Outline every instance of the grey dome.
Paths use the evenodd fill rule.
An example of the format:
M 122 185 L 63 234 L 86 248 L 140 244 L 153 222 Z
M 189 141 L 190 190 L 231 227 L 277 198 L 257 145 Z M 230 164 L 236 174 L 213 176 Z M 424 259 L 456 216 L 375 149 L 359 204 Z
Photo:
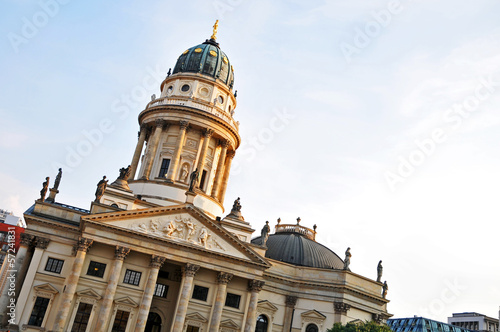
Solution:
M 265 257 L 268 258 L 299 266 L 304 266 L 317 268 L 342 269 L 344 264 L 341 258 L 328 248 L 317 242 L 308 238 L 302 234 L 294 232 L 282 232 L 269 235 L 266 245 L 267 249 Z M 260 236 L 251 240 L 252 244 L 261 244 Z

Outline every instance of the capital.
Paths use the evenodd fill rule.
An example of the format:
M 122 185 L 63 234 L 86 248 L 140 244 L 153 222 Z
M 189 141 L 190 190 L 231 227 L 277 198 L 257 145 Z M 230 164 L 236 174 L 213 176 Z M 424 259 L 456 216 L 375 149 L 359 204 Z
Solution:
M 346 314 L 349 309 L 350 311 L 351 305 L 341 302 L 334 302 L 334 307 L 335 313 Z
M 381 314 L 377 314 L 373 313 L 372 316 L 372 320 L 377 323 L 380 324 L 382 322 L 383 318 Z
M 248 285 L 248 290 L 251 292 L 259 292 L 263 289 L 262 288 L 265 283 L 264 281 L 256 280 L 249 280 Z
M 156 268 L 160 268 L 164 263 L 166 259 L 165 257 L 154 255 L 152 255 L 150 263 L 150 267 Z
M 202 133 L 204 134 L 202 135 L 206 138 L 210 138 L 213 135 L 214 131 L 215 130 L 209 129 L 204 129 Z
M 35 246 L 36 248 L 44 250 L 47 249 L 48 245 L 50 241 L 50 239 L 41 237 L 36 237 L 34 241 Z
M 179 124 L 180 126 L 180 130 L 186 130 L 189 125 L 189 122 L 187 121 L 180 121 Z
M 155 125 L 158 127 L 162 127 L 166 124 L 165 120 L 161 119 L 155 119 Z
M 129 254 L 130 250 L 129 248 L 124 247 L 120 246 L 116 246 L 115 251 L 115 259 L 122 260 L 124 260 L 127 255 Z
M 194 276 L 198 271 L 200 268 L 200 266 L 188 263 L 183 269 L 183 273 L 185 277 L 194 277 Z
M 76 245 L 75 243 L 75 251 L 81 251 L 88 252 L 88 251 L 90 247 L 93 243 L 93 240 L 91 239 L 80 237 L 77 243 Z
M 287 295 L 285 301 L 286 306 L 289 307 L 294 308 L 296 304 L 298 297 L 296 296 Z
M 232 150 L 227 152 L 227 157 L 231 159 L 233 159 L 235 155 L 235 151 Z
M 220 284 L 228 284 L 231 280 L 233 276 L 233 274 L 223 272 L 219 272 L 217 275 L 217 283 Z
M 32 241 L 34 237 L 33 235 L 24 233 L 21 233 L 20 236 L 20 245 L 28 246 L 28 247 L 30 246 Z
M 227 149 L 230 145 L 230 141 L 225 139 L 221 140 L 220 139 L 219 144 L 220 146 Z

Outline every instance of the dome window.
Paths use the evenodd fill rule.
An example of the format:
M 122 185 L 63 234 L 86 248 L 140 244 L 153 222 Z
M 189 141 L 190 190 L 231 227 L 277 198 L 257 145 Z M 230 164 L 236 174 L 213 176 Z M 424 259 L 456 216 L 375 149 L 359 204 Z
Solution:
M 181 88 L 182 93 L 183 92 L 186 92 L 190 90 L 190 86 L 188 84 L 184 84 Z
M 224 103 L 224 99 L 220 94 L 218 97 L 218 101 L 221 105 L 222 104 Z
M 173 87 L 171 84 L 167 89 L 167 95 L 170 95 L 173 91 Z

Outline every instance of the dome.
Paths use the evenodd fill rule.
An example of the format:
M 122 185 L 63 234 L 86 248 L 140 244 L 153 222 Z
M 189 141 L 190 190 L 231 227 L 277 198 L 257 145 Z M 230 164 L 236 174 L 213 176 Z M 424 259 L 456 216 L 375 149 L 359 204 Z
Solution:
M 266 243 L 267 249 L 265 257 L 279 261 L 299 266 L 304 266 L 317 268 L 342 269 L 344 265 L 342 259 L 331 250 L 314 240 L 315 231 L 313 236 L 308 236 L 313 231 L 304 227 L 296 225 L 277 225 L 275 234 L 270 234 Z M 252 244 L 261 244 L 260 236 L 251 240 Z
M 220 48 L 218 43 L 213 39 L 208 39 L 204 43 L 192 47 L 183 52 L 179 57 L 173 70 L 173 74 L 185 72 L 198 73 L 218 79 L 228 86 L 230 90 L 233 88 L 234 80 L 233 69 L 227 56 Z

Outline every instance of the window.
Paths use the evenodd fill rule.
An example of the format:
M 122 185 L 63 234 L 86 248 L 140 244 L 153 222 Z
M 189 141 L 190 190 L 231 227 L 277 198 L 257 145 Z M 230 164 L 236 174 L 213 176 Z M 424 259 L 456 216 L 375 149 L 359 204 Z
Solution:
M 42 324 L 44 319 L 47 308 L 49 304 L 50 300 L 49 298 L 37 297 L 34 304 L 33 309 L 28 322 L 28 325 L 36 326 L 41 327 Z
M 190 90 L 190 86 L 187 84 L 185 84 L 181 87 L 181 91 L 186 92 Z
M 203 189 L 207 174 L 207 171 L 205 170 L 203 170 L 200 182 L 199 188 L 202 189 Z
M 225 304 L 225 306 L 236 308 L 238 309 L 239 308 L 241 296 L 236 294 L 228 293 L 227 294 Z
M 156 313 L 152 312 L 150 312 L 147 319 L 146 326 L 144 331 L 147 332 L 160 332 L 162 324 L 162 320 L 160 316 Z
M 128 320 L 130 313 L 126 311 L 118 310 L 115 317 L 112 328 L 111 332 L 125 332 L 126 330 Z
M 318 332 L 318 327 L 314 324 L 308 324 L 306 328 L 306 332 Z
M 205 301 L 207 300 L 209 288 L 204 287 L 196 285 L 195 284 L 192 296 L 193 299 L 202 300 L 200 301 Z
M 266 316 L 262 315 L 260 315 L 257 319 L 256 325 L 255 332 L 267 332 L 268 324 L 268 320 Z
M 141 278 L 142 273 L 137 271 L 129 270 L 127 268 L 123 282 L 129 284 L 138 286 Z
M 189 324 L 186 330 L 186 332 L 197 332 L 199 331 L 199 327 L 194 326 L 190 325 Z
M 157 283 L 155 288 L 154 295 L 154 296 L 166 298 L 167 296 L 168 289 L 168 285 L 163 284 L 159 283 Z
M 3 251 L 7 252 L 9 249 L 9 245 L 10 244 L 7 243 L 3 244 L 2 249 L 2 251 Z
M 106 264 L 101 263 L 93 261 L 91 261 L 88 268 L 87 275 L 98 277 L 102 278 L 104 274 L 106 266 Z
M 64 261 L 57 259 L 48 257 L 47 264 L 46 263 L 45 271 L 47 271 L 57 273 L 59 274 L 61 272 Z
M 5 232 L 0 232 L 0 242 L 4 242 L 7 238 L 7 233 Z
M 167 174 L 170 162 L 170 159 L 163 159 L 162 162 L 160 170 L 158 177 L 162 178 L 166 177 L 166 173 Z
M 85 332 L 89 321 L 92 310 L 93 305 L 92 304 L 84 303 L 80 303 L 78 307 L 71 331 L 72 332 Z

